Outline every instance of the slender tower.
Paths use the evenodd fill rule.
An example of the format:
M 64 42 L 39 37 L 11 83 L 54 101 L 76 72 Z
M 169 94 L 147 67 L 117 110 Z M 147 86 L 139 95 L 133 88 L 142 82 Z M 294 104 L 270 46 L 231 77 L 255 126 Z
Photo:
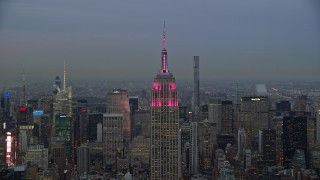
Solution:
M 194 56 L 194 80 L 193 101 L 193 105 L 194 121 L 198 122 L 200 120 L 199 117 L 200 111 L 200 103 L 199 86 L 199 56 Z
M 161 69 L 154 79 L 152 90 L 151 115 L 151 176 L 152 180 L 164 179 L 169 180 L 175 180 L 181 178 L 178 170 L 179 164 L 178 159 L 179 155 L 178 150 L 179 143 L 178 142 L 179 122 L 178 111 L 178 101 L 176 85 L 175 79 L 168 69 L 167 58 L 165 24 L 164 26 L 163 33 L 162 46 L 163 48 L 161 53 L 162 57 L 161 62 L 162 62 Z
M 23 83 L 23 95 L 22 106 L 27 107 L 27 103 L 26 90 L 26 79 L 24 69 L 23 71 L 22 77 Z
M 64 75 L 63 79 L 64 77 L 63 82 L 63 90 L 66 91 L 66 86 L 67 88 L 66 83 L 66 61 L 64 61 Z

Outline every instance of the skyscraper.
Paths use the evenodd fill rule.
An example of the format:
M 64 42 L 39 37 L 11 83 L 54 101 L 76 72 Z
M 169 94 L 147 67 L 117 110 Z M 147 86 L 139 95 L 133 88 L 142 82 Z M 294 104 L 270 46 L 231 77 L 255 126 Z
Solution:
M 199 121 L 199 113 L 200 103 L 199 86 L 199 56 L 194 56 L 194 82 L 193 87 L 194 85 L 193 96 L 193 102 L 192 106 L 194 114 L 194 119 L 195 121 Z
M 9 116 L 10 118 L 11 112 L 11 101 L 10 103 L 11 96 L 9 92 L 3 92 L 1 95 L 1 107 L 3 110 L 4 119 L 7 120 L 8 120 Z
M 77 160 L 78 164 L 77 169 L 78 175 L 81 176 L 87 175 L 89 174 L 89 170 L 90 164 L 89 165 L 90 159 L 89 148 L 87 144 L 83 144 L 79 147 L 77 147 Z
M 288 165 L 288 161 L 293 158 L 296 149 L 297 150 L 302 150 L 306 153 L 308 149 L 307 136 L 307 117 L 305 116 L 300 116 L 302 117 L 296 116 L 286 116 L 284 117 L 283 118 L 283 146 L 284 162 L 285 160 L 284 165 Z
M 151 115 L 151 179 L 160 179 L 175 180 L 180 178 L 178 171 L 179 162 L 178 159 L 178 142 L 179 120 L 179 113 L 177 92 L 175 79 L 168 69 L 167 62 L 166 37 L 165 30 L 163 30 L 162 48 L 162 66 L 160 71 L 154 79 L 152 90 Z
M 268 96 L 250 96 L 246 97 L 242 97 L 241 100 L 241 110 L 239 113 L 240 117 L 239 119 L 239 123 L 240 127 L 245 129 L 246 133 L 247 143 L 247 147 L 248 149 L 252 149 L 254 151 L 258 150 L 258 142 L 259 130 L 263 129 L 267 129 L 269 126 L 269 103 Z
M 123 140 L 123 122 L 124 118 L 123 114 L 103 114 L 103 139 L 104 159 L 104 165 L 112 165 L 114 170 L 115 168 L 116 170 L 116 162 L 118 158 L 122 156 L 124 147 Z
M 71 149 L 72 151 L 71 142 L 71 117 L 64 115 L 56 115 L 55 118 L 55 133 L 56 137 L 62 137 L 65 139 L 65 143 L 64 145 L 66 152 L 67 159 L 71 157 Z
M 129 100 L 128 91 L 123 89 L 114 89 L 113 91 L 108 93 L 107 96 L 107 107 L 106 109 L 107 113 L 114 113 L 118 114 L 119 113 L 123 113 L 124 117 L 123 126 L 123 136 L 125 140 L 130 140 L 131 136 L 130 114 L 130 109 Z
M 320 145 L 320 97 L 318 97 L 317 108 L 316 123 L 316 144 L 319 145 Z
M 63 90 L 62 90 L 54 96 L 53 101 L 53 131 L 52 133 L 54 137 L 56 133 L 55 130 L 57 129 L 55 128 L 56 124 L 56 118 L 60 116 L 56 116 L 58 115 L 64 115 L 71 119 L 72 115 L 72 88 L 71 86 L 67 87 L 66 82 L 66 66 L 64 63 L 64 79 Z
M 261 154 L 262 152 L 263 159 L 265 162 L 263 163 L 270 165 L 276 165 L 276 156 L 277 158 L 276 151 L 276 130 L 270 129 L 264 129 L 259 131 L 260 135 L 259 139 L 259 149 Z

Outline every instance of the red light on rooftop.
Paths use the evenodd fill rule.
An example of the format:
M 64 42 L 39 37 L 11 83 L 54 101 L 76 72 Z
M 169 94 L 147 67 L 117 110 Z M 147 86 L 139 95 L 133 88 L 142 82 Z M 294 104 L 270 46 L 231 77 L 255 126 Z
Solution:
M 86 113 L 88 111 L 86 109 L 82 109 L 81 111 L 82 113 Z
M 22 107 L 21 106 L 19 110 L 21 111 L 19 112 L 26 112 L 27 108 L 23 106 Z

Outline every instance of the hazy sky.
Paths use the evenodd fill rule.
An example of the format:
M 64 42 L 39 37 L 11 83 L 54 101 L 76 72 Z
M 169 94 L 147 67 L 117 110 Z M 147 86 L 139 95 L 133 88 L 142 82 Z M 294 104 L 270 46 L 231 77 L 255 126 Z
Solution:
M 56 75 L 63 75 L 63 61 L 67 60 L 69 80 L 123 80 L 140 79 L 151 80 L 160 68 L 161 41 L 163 20 L 166 20 L 167 32 L 167 45 L 169 61 L 169 68 L 178 80 L 185 80 L 192 77 L 193 55 L 200 55 L 200 77 L 204 79 L 224 80 L 270 80 L 274 79 L 289 80 L 319 80 L 320 70 L 320 4 L 315 0 L 266 0 L 262 1 L 252 0 L 161 0 L 156 1 L 144 0 L 127 1 L 111 0 L 3 0 L 0 4 L 0 84 L 5 84 L 21 81 L 21 75 L 24 67 L 29 81 L 53 81 Z

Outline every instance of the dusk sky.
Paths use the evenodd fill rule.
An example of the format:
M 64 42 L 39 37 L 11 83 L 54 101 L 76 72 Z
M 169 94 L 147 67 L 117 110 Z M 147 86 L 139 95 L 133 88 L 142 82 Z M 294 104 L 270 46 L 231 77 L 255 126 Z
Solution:
M 21 75 L 24 68 L 29 81 L 53 82 L 56 75 L 63 75 L 63 62 L 67 61 L 69 81 L 116 80 L 151 80 L 160 69 L 162 28 L 164 19 L 166 21 L 168 60 L 169 68 L 178 81 L 191 79 L 193 74 L 193 56 L 200 55 L 200 79 L 211 80 L 319 80 L 320 72 L 320 3 L 315 0 L 266 0 L 262 1 L 252 0 L 195 0 L 191 1 L 179 0 L 163 0 L 159 1 L 141 0 L 132 1 L 101 0 L 4 0 L 0 4 L 0 84 L 4 85 L 21 81 Z

